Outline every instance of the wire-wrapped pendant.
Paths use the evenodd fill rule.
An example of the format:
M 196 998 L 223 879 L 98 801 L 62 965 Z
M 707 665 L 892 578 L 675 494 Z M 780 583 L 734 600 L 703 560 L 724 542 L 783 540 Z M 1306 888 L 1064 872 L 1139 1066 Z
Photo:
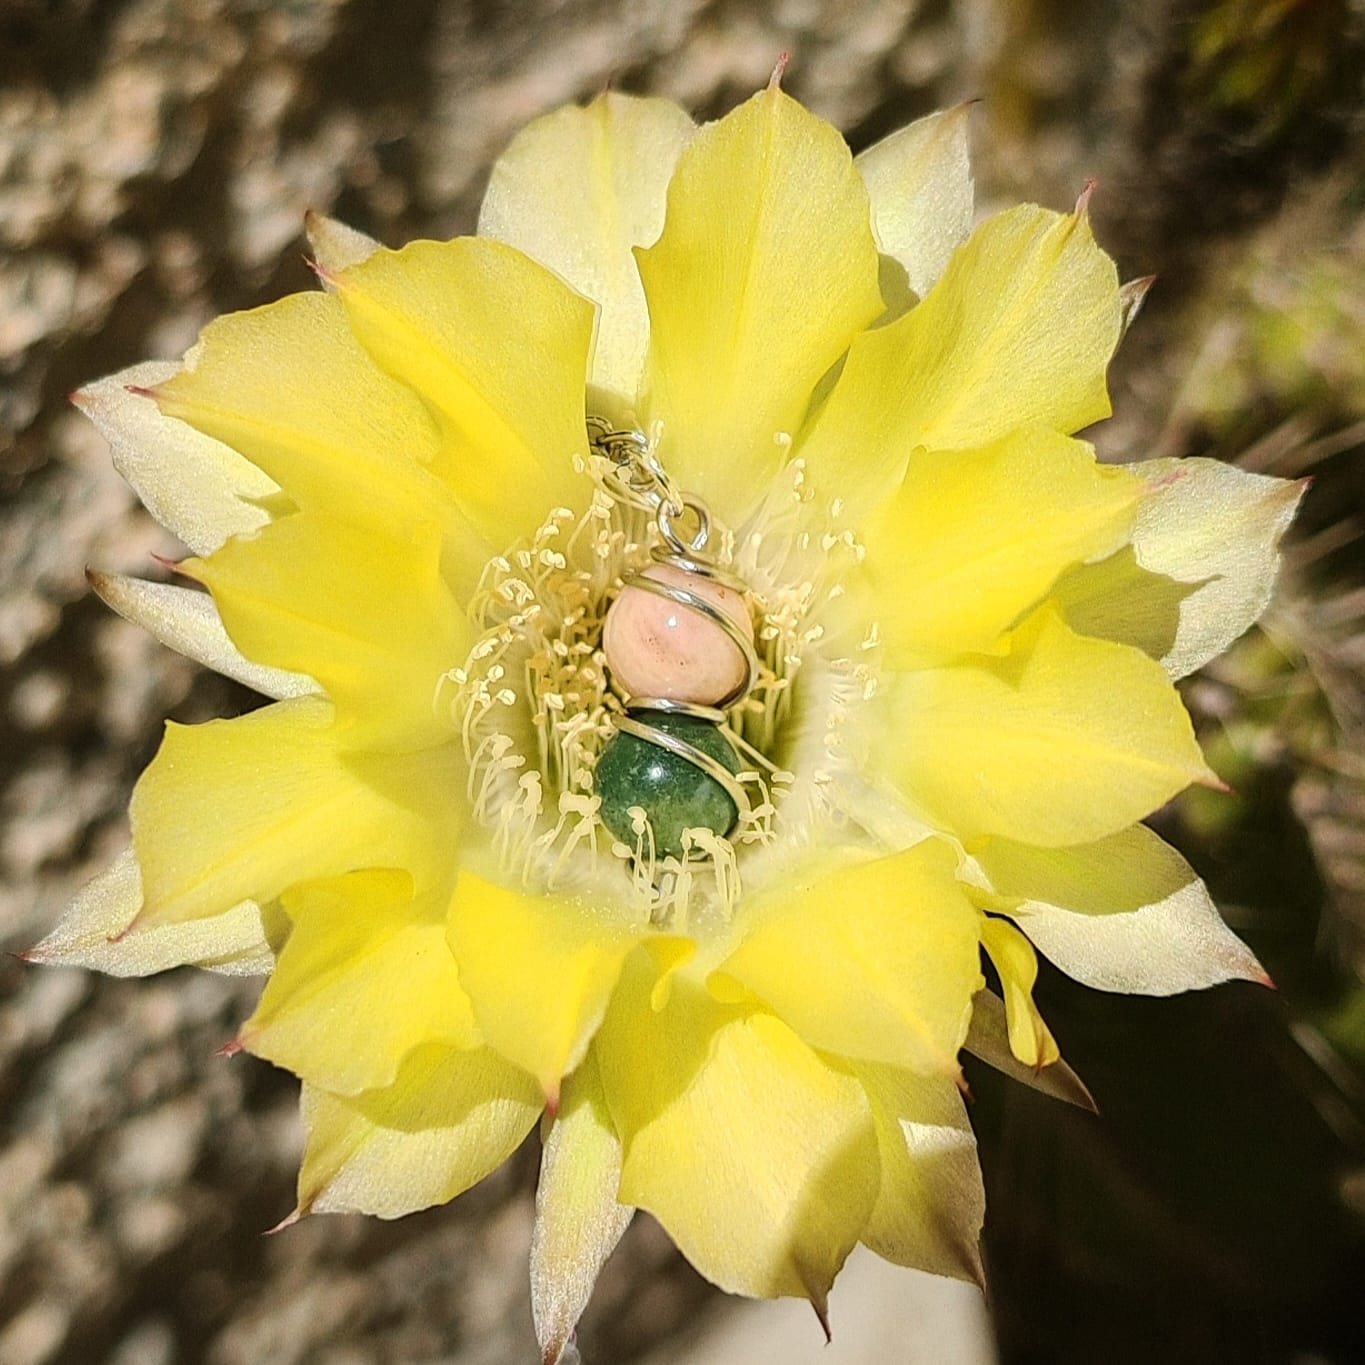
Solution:
M 634 848 L 643 842 L 637 812 L 643 812 L 653 853 L 658 857 L 705 856 L 690 848 L 686 830 L 707 828 L 720 837 L 731 833 L 750 802 L 738 775 L 740 758 L 723 728 L 727 712 L 752 690 L 757 670 L 753 621 L 740 584 L 720 569 L 707 551 L 712 519 L 700 499 L 676 492 L 639 434 L 594 428 L 594 446 L 614 460 L 622 500 L 653 511 L 659 538 L 650 567 L 629 574 L 605 621 L 603 643 L 606 664 L 626 708 L 596 764 L 595 783 L 603 823 L 616 838 Z

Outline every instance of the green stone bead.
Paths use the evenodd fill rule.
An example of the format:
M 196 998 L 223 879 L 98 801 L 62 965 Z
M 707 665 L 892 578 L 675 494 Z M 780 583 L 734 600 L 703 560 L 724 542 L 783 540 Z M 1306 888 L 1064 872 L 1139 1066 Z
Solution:
M 613 737 L 601 752 L 596 765 L 595 788 L 601 798 L 600 815 L 608 830 L 620 841 L 634 848 L 637 840 L 628 811 L 641 806 L 649 819 L 658 856 L 683 855 L 682 835 L 685 829 L 703 827 L 723 836 L 731 832 L 739 816 L 735 802 L 718 781 L 691 762 L 641 738 L 622 732 Z M 716 725 L 709 721 L 681 714 L 651 713 L 638 715 L 639 720 L 687 742 L 736 774 L 740 769 L 738 755 Z

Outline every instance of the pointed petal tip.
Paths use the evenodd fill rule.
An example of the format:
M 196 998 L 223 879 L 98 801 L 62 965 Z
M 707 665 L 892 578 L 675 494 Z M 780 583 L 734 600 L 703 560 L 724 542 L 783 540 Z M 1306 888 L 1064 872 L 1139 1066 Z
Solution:
M 274 1226 L 264 1231 L 261 1235 L 265 1237 L 272 1237 L 285 1231 L 300 1221 L 307 1214 L 308 1210 L 300 1204 Z
M 976 1282 L 985 1302 L 988 1312 L 992 1307 L 992 1293 L 990 1281 L 985 1269 L 984 1260 L 980 1253 L 980 1241 L 978 1240 L 977 1264 L 979 1272 L 979 1277 Z
M 794 1265 L 797 1277 L 805 1291 L 805 1296 L 815 1314 L 825 1336 L 827 1346 L 833 1341 L 828 1306 L 828 1292 L 837 1269 L 832 1274 L 827 1270 L 821 1270 L 797 1260 Z
M 1087 179 L 1081 192 L 1076 201 L 1073 213 L 1078 220 L 1083 221 L 1088 219 L 1089 208 L 1092 197 L 1099 181 L 1092 177 Z
M 237 1037 L 230 1040 L 215 1051 L 214 1056 L 220 1058 L 231 1058 L 245 1051 L 245 1045 L 241 1038 Z
M 811 1306 L 816 1316 L 824 1335 L 827 1347 L 832 1343 L 832 1332 L 827 1303 L 822 1297 L 819 1302 L 814 1298 L 810 1299 Z
M 156 552 L 150 552 L 150 557 L 156 564 L 170 572 L 197 582 L 198 580 L 190 569 L 185 566 L 190 563 L 190 558 L 178 560 L 160 554 Z
M 785 50 L 780 53 L 771 75 L 768 88 L 773 91 L 781 88 L 781 84 L 790 62 L 791 56 L 789 51 Z
M 1059 1057 L 1055 1062 L 1038 1069 L 1037 1076 L 1041 1077 L 1044 1071 L 1054 1071 L 1058 1088 L 1051 1093 L 1080 1109 L 1098 1116 L 1100 1112 L 1098 1105 L 1089 1089 L 1077 1073 Z
M 1311 473 L 1297 478 L 1284 480 L 1284 487 L 1279 490 L 1279 499 L 1291 518 L 1302 501 L 1315 484 L 1317 476 Z M 1287 518 L 1279 533 L 1280 539 L 1289 528 L 1289 521 Z
M 542 1365 L 566 1365 L 573 1358 L 569 1337 L 557 1335 L 541 1344 L 541 1353 Z
M 338 290 L 342 288 L 341 273 L 323 264 L 314 258 L 305 256 L 304 261 L 306 265 L 323 285 Z
M 975 1285 L 984 1297 L 989 1298 L 989 1288 L 983 1260 L 980 1235 L 970 1240 L 961 1236 L 948 1234 L 960 1264 L 962 1281 Z

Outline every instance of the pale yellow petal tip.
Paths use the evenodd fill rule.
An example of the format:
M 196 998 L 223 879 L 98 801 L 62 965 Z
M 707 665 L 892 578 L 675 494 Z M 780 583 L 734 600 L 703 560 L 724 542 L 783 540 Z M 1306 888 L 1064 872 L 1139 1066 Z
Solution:
M 305 213 L 304 228 L 314 258 L 309 263 L 325 284 L 329 275 L 365 260 L 380 248 L 380 243 L 366 234 L 310 208 Z
M 1205 762 L 1201 762 L 1195 769 L 1191 780 L 1192 784 L 1214 791 L 1222 795 L 1234 795 L 1236 790 Z
M 1152 274 L 1130 280 L 1120 285 L 1119 292 L 1121 328 L 1121 335 L 1125 335 L 1136 320 L 1152 288 L 1158 280 L 1158 275 Z
M 270 1228 L 265 1230 L 261 1235 L 267 1237 L 272 1237 L 284 1232 L 295 1225 L 308 1215 L 310 1211 L 301 1201 L 296 1207 L 276 1224 Z
M 101 415 L 109 411 L 117 401 L 116 392 L 157 402 L 158 392 L 155 386 L 128 383 L 118 386 L 112 392 L 106 381 L 98 381 L 72 391 L 68 395 L 68 401 L 86 416 L 99 423 Z

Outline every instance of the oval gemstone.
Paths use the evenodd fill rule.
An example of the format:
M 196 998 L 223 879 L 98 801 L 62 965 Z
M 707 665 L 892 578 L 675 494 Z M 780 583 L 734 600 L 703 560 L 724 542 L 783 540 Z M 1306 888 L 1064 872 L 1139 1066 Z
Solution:
M 638 737 L 621 731 L 608 742 L 597 760 L 594 786 L 601 799 L 599 814 L 608 830 L 623 843 L 634 848 L 637 842 L 629 811 L 638 806 L 644 810 L 652 830 L 657 856 L 682 856 L 684 830 L 704 827 L 723 837 L 733 829 L 739 813 L 735 803 L 722 784 L 687 759 Z M 740 769 L 739 758 L 729 741 L 712 722 L 689 716 L 658 713 L 635 717 L 690 744 L 736 774 Z
M 697 610 L 638 587 L 627 585 L 609 609 L 604 626 L 603 647 L 608 666 L 619 686 L 631 697 L 654 697 L 712 706 L 735 693 L 745 681 L 746 664 L 743 653 L 722 627 Z M 752 643 L 754 636 L 753 619 L 740 593 L 718 581 L 669 565 L 652 565 L 643 576 L 691 592 L 728 617 Z

